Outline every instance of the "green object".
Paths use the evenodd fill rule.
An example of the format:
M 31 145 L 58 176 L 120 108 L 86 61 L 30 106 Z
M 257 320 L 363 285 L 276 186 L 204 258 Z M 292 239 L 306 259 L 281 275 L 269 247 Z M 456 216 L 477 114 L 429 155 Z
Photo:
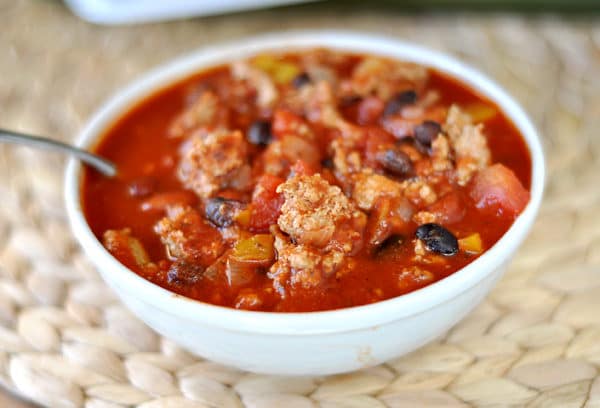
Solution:
M 498 11 L 541 12 L 553 11 L 570 12 L 579 12 L 600 11 L 600 0 L 372 0 L 368 1 L 360 0 L 332 0 L 315 3 L 308 3 L 294 6 L 296 9 L 326 7 L 332 6 L 346 10 L 364 8 L 388 11 L 393 8 L 394 11 L 441 11 L 448 12 L 473 11 L 477 12 Z

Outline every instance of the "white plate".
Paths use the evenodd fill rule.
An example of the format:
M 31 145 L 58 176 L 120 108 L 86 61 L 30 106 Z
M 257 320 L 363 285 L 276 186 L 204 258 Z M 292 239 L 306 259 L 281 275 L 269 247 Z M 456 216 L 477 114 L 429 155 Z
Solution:
M 98 24 L 116 24 L 139 23 L 189 17 L 194 16 L 204 16 L 253 9 L 264 8 L 317 0 L 188 0 L 171 0 L 167 1 L 157 0 L 65 0 L 65 2 L 74 13 L 83 19 Z

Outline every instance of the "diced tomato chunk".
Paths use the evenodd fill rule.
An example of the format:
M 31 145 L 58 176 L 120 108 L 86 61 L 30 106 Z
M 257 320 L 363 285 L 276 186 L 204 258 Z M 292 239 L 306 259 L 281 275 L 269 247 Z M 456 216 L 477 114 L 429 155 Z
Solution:
M 290 176 L 303 175 L 309 176 L 314 175 L 317 171 L 315 168 L 306 162 L 302 160 L 297 160 L 295 164 L 291 167 L 290 172 Z
M 436 218 L 443 224 L 450 224 L 458 222 L 464 218 L 466 210 L 461 196 L 457 192 L 453 191 L 446 194 L 428 208 L 429 211 L 436 215 Z
M 522 211 L 529 201 L 530 194 L 513 172 L 513 171 L 501 164 L 495 164 L 476 173 L 471 185 L 470 195 L 478 208 L 484 211 L 497 213 L 517 215 Z
M 270 225 L 275 224 L 280 214 L 280 209 L 283 204 L 284 199 L 282 195 L 276 192 L 277 187 L 286 180 L 279 177 L 268 174 L 264 174 L 259 180 L 254 191 L 251 204 L 251 213 L 249 229 L 254 232 L 267 232 Z
M 379 98 L 375 96 L 370 96 L 361 100 L 358 105 L 357 110 L 357 122 L 362 125 L 373 124 L 378 120 L 382 113 L 384 109 L 385 105 L 383 101 Z
M 296 135 L 299 134 L 299 128 L 307 123 L 299 116 L 289 111 L 280 109 L 275 111 L 273 116 L 272 127 L 272 133 L 276 138 L 280 138 L 287 134 L 292 134 Z

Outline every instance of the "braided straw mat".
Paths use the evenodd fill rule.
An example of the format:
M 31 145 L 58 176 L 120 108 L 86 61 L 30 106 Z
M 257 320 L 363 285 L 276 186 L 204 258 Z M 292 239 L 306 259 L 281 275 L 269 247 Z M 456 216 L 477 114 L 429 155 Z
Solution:
M 600 148 L 600 27 L 593 21 L 553 16 L 434 14 L 401 15 L 385 10 L 318 5 L 131 27 L 98 27 L 77 20 L 58 2 L 0 0 L 0 126 L 70 140 L 105 98 L 144 71 L 179 54 L 213 42 L 280 28 L 350 27 L 393 35 L 454 54 L 490 74 L 520 100 L 539 126 L 548 156 L 549 178 L 546 200 L 533 232 L 498 286 L 474 312 L 439 340 L 409 355 L 365 371 L 329 377 L 284 378 L 250 374 L 199 359 L 158 335 L 128 313 L 102 281 L 78 248 L 67 225 L 62 197 L 63 158 L 26 149 L 0 145 L 0 382 L 4 387 L 44 406 L 103 408 L 130 407 L 360 407 L 477 406 L 600 407 L 600 190 L 597 186 Z

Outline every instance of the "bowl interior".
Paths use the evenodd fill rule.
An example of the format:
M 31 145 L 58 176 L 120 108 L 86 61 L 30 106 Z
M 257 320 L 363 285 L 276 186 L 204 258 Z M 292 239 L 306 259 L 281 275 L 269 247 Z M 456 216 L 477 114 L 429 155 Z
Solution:
M 98 111 L 81 133 L 76 143 L 80 147 L 91 148 L 114 122 L 140 101 L 161 89 L 200 70 L 266 51 L 289 51 L 320 47 L 330 48 L 344 51 L 380 55 L 426 65 L 453 76 L 496 103 L 501 110 L 511 119 L 526 141 L 532 160 L 531 199 L 523 212 L 499 241 L 472 263 L 442 280 L 408 294 L 371 304 L 330 311 L 300 313 L 251 312 L 212 305 L 177 295 L 149 282 L 120 264 L 98 241 L 88 226 L 81 208 L 80 195 L 82 167 L 76 160 L 69 160 L 65 177 L 65 193 L 68 215 L 75 235 L 90 258 L 102 272 L 109 284 L 117 285 L 131 296 L 142 299 L 191 321 L 196 321 L 230 330 L 285 334 L 308 334 L 347 331 L 379 325 L 389 321 L 416 314 L 457 296 L 466 289 L 475 285 L 508 260 L 528 233 L 540 205 L 544 183 L 544 159 L 539 137 L 533 125 L 521 107 L 504 91 L 486 76 L 451 57 L 414 45 L 388 38 L 353 32 L 327 31 L 304 31 L 271 34 L 202 49 L 152 71 L 119 92 Z

